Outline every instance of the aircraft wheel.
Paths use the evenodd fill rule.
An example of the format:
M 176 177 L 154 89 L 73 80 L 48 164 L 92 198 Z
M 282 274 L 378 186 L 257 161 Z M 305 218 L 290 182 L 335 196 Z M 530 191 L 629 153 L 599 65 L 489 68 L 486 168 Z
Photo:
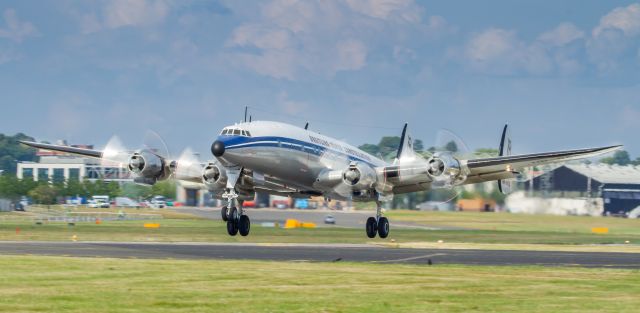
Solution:
M 248 216 L 246 215 L 241 215 L 239 220 L 238 223 L 238 227 L 239 231 L 242 236 L 246 236 L 249 234 L 250 230 L 250 220 Z
M 379 237 L 382 238 L 387 238 L 389 234 L 389 223 L 387 218 L 385 217 L 380 217 L 380 218 L 378 221 L 378 229 L 377 229 Z
M 228 220 L 227 223 L 227 230 L 229 235 L 231 236 L 235 236 L 238 232 L 238 225 L 236 220 Z
M 377 230 L 377 223 L 376 218 L 372 217 L 370 217 L 367 219 L 366 226 L 366 232 L 368 237 L 371 238 L 375 238 Z
M 227 207 L 225 206 L 224 205 L 221 209 L 221 214 L 222 220 L 226 222 L 227 221 L 228 221 Z
M 237 223 L 238 217 L 238 211 L 236 207 L 232 207 L 229 211 L 228 213 L 227 220 L 229 221 L 233 221 L 236 223 Z

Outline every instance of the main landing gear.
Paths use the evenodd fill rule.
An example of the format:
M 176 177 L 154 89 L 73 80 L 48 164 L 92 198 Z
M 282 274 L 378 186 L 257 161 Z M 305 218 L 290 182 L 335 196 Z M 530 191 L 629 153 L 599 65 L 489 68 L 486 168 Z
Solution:
M 231 236 L 235 236 L 239 232 L 241 236 L 247 236 L 250 231 L 250 220 L 248 216 L 244 214 L 241 204 L 237 207 L 232 204 L 236 203 L 240 204 L 237 200 L 237 195 L 234 189 L 230 189 L 222 196 L 227 198 L 228 202 L 227 206 L 221 208 L 221 216 L 223 221 L 226 221 L 228 234 Z
M 369 238 L 375 238 L 377 234 L 381 238 L 387 238 L 389 234 L 389 223 L 387 218 L 382 216 L 381 202 L 376 201 L 377 208 L 376 217 L 368 217 L 366 224 L 366 233 Z

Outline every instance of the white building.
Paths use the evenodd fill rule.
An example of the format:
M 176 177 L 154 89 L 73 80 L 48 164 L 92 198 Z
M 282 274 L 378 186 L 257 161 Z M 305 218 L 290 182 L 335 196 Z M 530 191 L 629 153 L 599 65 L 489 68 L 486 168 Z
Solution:
M 112 181 L 125 182 L 132 181 L 129 171 L 122 168 L 102 166 L 100 160 L 91 158 L 80 157 L 58 152 L 42 150 L 38 150 L 39 162 L 18 162 L 16 176 L 20 179 L 31 178 L 36 181 L 46 180 L 50 182 L 64 182 L 70 180 L 77 180 L 82 181 L 83 179 Z M 92 149 L 92 146 L 82 145 L 76 147 Z M 66 145 L 66 142 L 61 143 Z

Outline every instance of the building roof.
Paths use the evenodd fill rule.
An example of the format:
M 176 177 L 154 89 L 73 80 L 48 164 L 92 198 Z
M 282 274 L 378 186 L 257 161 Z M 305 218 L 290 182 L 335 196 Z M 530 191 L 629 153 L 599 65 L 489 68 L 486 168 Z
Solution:
M 640 184 L 640 166 L 624 166 L 600 164 L 566 164 L 565 166 L 569 169 L 604 184 Z

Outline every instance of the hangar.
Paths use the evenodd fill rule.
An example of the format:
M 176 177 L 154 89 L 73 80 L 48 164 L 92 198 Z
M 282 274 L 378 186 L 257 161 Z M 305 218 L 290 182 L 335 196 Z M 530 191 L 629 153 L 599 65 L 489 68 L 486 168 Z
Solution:
M 640 166 L 627 166 L 596 164 L 566 164 L 558 167 L 534 178 L 526 183 L 533 190 L 545 193 L 551 193 L 565 197 L 598 197 L 603 199 L 605 215 L 618 214 L 625 214 L 640 206 Z

